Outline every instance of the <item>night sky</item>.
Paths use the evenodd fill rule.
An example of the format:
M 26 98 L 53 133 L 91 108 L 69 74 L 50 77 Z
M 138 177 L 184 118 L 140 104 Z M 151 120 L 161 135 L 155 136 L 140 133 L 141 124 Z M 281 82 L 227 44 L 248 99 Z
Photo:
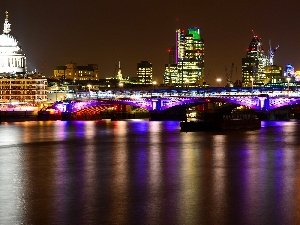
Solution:
M 0 4 L 0 24 L 4 23 L 6 9 L 8 11 L 13 35 L 18 39 L 27 57 L 28 69 L 33 70 L 35 69 L 47 76 L 53 75 L 54 66 L 63 65 L 72 61 L 84 66 L 90 63 L 98 63 L 101 78 L 110 77 L 116 75 L 116 65 L 121 61 L 123 76 L 135 76 L 137 63 L 143 60 L 147 60 L 153 64 L 153 77 L 161 83 L 164 70 L 164 65 L 168 63 L 167 49 L 175 43 L 175 32 L 176 28 L 200 27 L 205 44 L 205 78 L 214 86 L 218 76 L 225 80 L 225 64 L 229 69 L 233 62 L 237 68 L 237 74 L 234 70 L 233 79 L 241 78 L 241 58 L 245 57 L 247 48 L 253 36 L 252 29 L 262 40 L 265 51 L 269 50 L 269 39 L 273 46 L 281 45 L 275 54 L 274 63 L 283 66 L 290 62 L 296 70 L 300 70 L 300 26 L 299 1 L 278 1 L 266 0 L 262 1 L 218 0 L 191 0 L 179 1 L 161 0 L 143 1 L 133 0 L 129 1 L 119 0 L 112 1 L 90 0 L 81 1 L 77 0 L 50 0 L 46 1 L 28 0 L 2 0 Z

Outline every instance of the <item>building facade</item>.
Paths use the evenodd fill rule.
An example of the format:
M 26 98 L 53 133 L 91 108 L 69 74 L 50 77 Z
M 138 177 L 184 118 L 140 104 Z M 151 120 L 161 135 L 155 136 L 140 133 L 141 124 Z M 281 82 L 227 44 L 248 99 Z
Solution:
M 56 78 L 62 80 L 71 80 L 75 81 L 86 80 L 99 80 L 99 74 L 98 65 L 96 64 L 89 64 L 86 66 L 78 66 L 77 63 L 71 63 L 73 62 L 69 63 L 64 66 L 56 66 L 54 70 L 54 78 Z
M 180 29 L 176 30 L 176 44 L 174 48 L 174 46 L 168 51 L 169 55 L 169 63 L 165 65 L 164 79 L 164 84 L 168 85 L 177 86 L 183 86 L 188 84 L 190 86 L 197 86 L 201 85 L 204 80 L 204 42 L 201 36 L 199 28 L 189 28 L 187 32 Z
M 257 37 L 255 34 L 251 41 L 247 50 L 246 57 L 242 59 L 242 80 L 243 86 L 251 86 L 254 82 L 255 86 L 262 86 L 268 82 L 265 72 L 265 67 L 270 64 L 268 58 L 265 54 L 262 44 L 261 38 Z
M 26 57 L 23 53 L 22 49 L 19 43 L 16 38 L 12 35 L 11 34 L 11 25 L 9 22 L 8 16 L 8 12 L 6 12 L 6 17 L 5 17 L 3 33 L 0 37 L 0 77 L 16 76 L 23 75 L 26 73 Z
M 19 102 L 26 103 L 36 103 L 43 102 L 47 101 L 47 79 L 31 78 L 21 78 L 17 79 L 13 78 L 1 78 L 0 81 L 0 102 L 3 103 L 14 103 L 12 102 L 19 103 Z
M 280 66 L 273 65 L 269 65 L 265 67 L 265 73 L 268 85 L 269 84 L 279 84 L 283 82 L 284 82 L 283 73 L 283 68 Z
M 28 103 L 32 104 L 35 103 L 39 103 L 47 101 L 47 80 L 38 74 L 27 74 L 26 63 L 26 57 L 19 43 L 13 35 L 11 35 L 11 25 L 9 22 L 8 12 L 6 12 L 3 33 L 0 37 L 0 103 Z
M 139 84 L 143 84 L 147 85 L 152 84 L 153 80 L 152 75 L 153 77 L 152 64 L 150 62 L 146 61 L 142 61 L 139 63 L 137 63 L 137 83 Z

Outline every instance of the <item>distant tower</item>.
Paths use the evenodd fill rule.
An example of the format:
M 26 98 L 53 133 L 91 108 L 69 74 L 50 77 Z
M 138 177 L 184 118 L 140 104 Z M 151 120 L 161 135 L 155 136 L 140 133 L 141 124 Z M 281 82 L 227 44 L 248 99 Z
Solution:
M 123 79 L 121 68 L 120 60 L 118 64 L 118 68 L 117 79 L 120 81 L 124 80 Z
M 251 86 L 252 80 L 253 78 L 254 80 L 255 85 L 260 86 L 264 85 L 266 81 L 265 71 L 265 67 L 268 63 L 268 57 L 265 55 L 264 50 L 262 46 L 262 42 L 260 38 L 256 35 L 255 34 L 251 41 L 247 50 L 246 58 L 242 58 L 242 78 L 243 86 Z

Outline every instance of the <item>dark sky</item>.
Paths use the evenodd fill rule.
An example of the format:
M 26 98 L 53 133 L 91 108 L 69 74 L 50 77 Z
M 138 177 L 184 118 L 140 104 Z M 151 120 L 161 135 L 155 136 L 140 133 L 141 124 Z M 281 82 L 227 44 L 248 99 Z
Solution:
M 299 10 L 300 2 L 296 0 L 277 1 L 271 0 L 258 1 L 224 0 L 189 0 L 181 1 L 159 0 L 145 1 L 131 0 L 117 0 L 113 1 L 89 0 L 82 1 L 76 0 L 2 0 L 0 4 L 0 23 L 4 23 L 5 11 L 9 11 L 9 16 L 12 27 L 12 33 L 20 42 L 24 51 L 27 55 L 28 69 L 36 69 L 46 75 L 52 75 L 55 65 L 64 65 L 69 62 L 76 62 L 80 65 L 95 63 L 99 65 L 101 77 L 107 77 L 115 75 L 115 68 L 120 60 L 124 76 L 135 76 L 137 63 L 143 60 L 147 60 L 153 64 L 153 70 L 154 78 L 161 82 L 164 66 L 168 61 L 167 49 L 175 43 L 175 28 L 185 29 L 196 26 L 201 28 L 202 36 L 205 42 L 205 74 L 209 82 L 214 85 L 216 77 L 222 77 L 225 81 L 225 64 L 229 69 L 233 62 L 237 67 L 237 73 L 233 73 L 233 79 L 241 78 L 241 58 L 245 56 L 248 45 L 253 36 L 252 30 L 262 38 L 264 49 L 268 51 L 270 38 L 274 47 L 279 44 L 280 46 L 275 55 L 274 62 L 279 65 L 293 64 L 296 70 L 300 70 L 300 17 Z

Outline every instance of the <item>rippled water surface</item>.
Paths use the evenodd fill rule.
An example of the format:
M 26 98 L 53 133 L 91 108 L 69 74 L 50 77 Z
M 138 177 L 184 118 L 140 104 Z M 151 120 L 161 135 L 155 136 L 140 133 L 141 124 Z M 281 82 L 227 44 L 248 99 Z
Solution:
M 39 122 L 5 123 L 0 124 L 0 224 L 181 224 L 296 224 L 300 224 L 300 122 L 263 122 L 260 130 L 253 131 L 207 132 L 180 132 L 178 122 L 142 121 L 109 121 L 67 122 L 63 121 Z

